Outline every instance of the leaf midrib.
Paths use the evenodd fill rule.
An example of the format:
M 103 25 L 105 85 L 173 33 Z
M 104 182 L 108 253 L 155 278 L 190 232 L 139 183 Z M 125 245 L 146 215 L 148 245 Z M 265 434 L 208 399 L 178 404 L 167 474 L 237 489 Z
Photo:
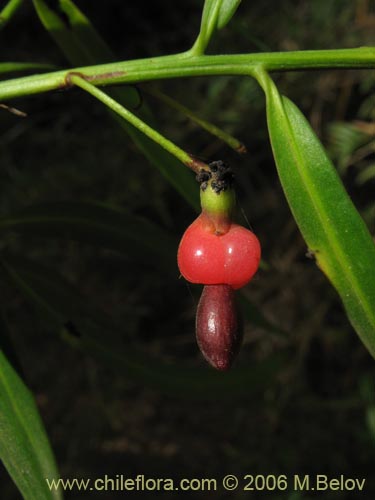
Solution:
M 34 455 L 36 459 L 36 464 L 38 469 L 42 472 L 43 468 L 38 452 L 38 448 L 34 446 L 33 440 L 31 436 L 27 431 L 27 429 L 24 424 L 24 419 L 20 410 L 18 406 L 14 400 L 12 396 L 12 391 L 7 381 L 3 368 L 0 368 L 0 381 L 5 389 L 6 394 L 8 400 L 21 428 L 24 435 L 34 451 Z M 11 457 L 11 461 L 15 470 L 17 469 L 18 463 L 14 458 L 12 453 L 7 455 Z M 2 353 L 5 359 L 6 359 L 3 353 Z
M 351 266 L 341 249 L 340 243 L 334 233 L 327 231 L 324 219 L 321 213 L 324 212 L 324 208 L 320 200 L 319 193 L 314 189 L 314 185 L 311 181 L 310 177 L 303 169 L 299 168 L 300 162 L 303 164 L 304 160 L 297 145 L 293 139 L 293 129 L 287 114 L 285 110 L 282 98 L 280 96 L 280 101 L 284 114 L 284 120 L 286 124 L 288 132 L 288 141 L 292 152 L 297 162 L 297 170 L 304 185 L 307 193 L 312 203 L 316 210 L 319 221 L 327 242 L 330 248 L 336 256 L 339 263 L 344 272 L 343 274 L 351 286 L 357 301 L 359 305 L 365 313 L 370 322 L 375 327 L 375 317 L 372 312 L 371 305 L 368 303 L 366 295 L 362 293 L 361 289 L 355 276 L 351 270 Z

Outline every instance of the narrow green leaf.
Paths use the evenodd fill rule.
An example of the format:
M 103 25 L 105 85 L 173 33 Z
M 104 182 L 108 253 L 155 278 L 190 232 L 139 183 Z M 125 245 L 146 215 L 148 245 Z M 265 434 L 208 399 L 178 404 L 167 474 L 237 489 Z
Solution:
M 241 0 L 222 0 L 218 18 L 217 23 L 217 29 L 221 29 L 225 27 L 231 19 L 235 13 L 239 6 L 241 2 Z
M 58 474 L 53 455 L 36 405 L 33 396 L 9 362 L 0 347 L 0 457 L 25 500 L 57 500 L 62 498 L 60 491 L 50 491 L 45 479 L 58 479 Z
M 40 236 L 59 238 L 66 238 L 115 250 L 135 259 L 145 262 L 155 263 L 158 267 L 163 266 L 164 270 L 176 273 L 178 269 L 172 264 L 176 261 L 177 241 L 166 232 L 155 224 L 143 218 L 96 203 L 62 202 L 58 203 L 50 203 L 29 207 L 14 215 L 0 219 L 0 231 L 13 231 Z
M 220 8 L 220 4 L 222 0 L 205 0 L 202 13 L 201 24 L 201 35 L 206 38 L 211 36 L 210 31 L 214 30 L 217 23 L 217 19 Z
M 81 44 L 90 48 L 86 55 L 93 60 L 93 63 L 98 63 L 98 61 L 108 62 L 115 61 L 116 59 L 112 51 L 105 41 L 100 36 L 93 26 L 90 21 L 76 5 L 70 0 L 59 0 L 58 4 L 60 9 L 66 16 L 69 21 L 69 26 Z M 135 89 L 129 88 L 128 93 L 134 92 L 134 97 L 135 99 L 133 105 L 137 104 L 139 98 Z
M 295 105 L 289 99 L 280 96 L 271 79 L 264 74 L 260 79 L 266 93 L 267 101 L 267 115 L 270 137 L 280 179 L 293 214 L 309 248 L 315 256 L 317 264 L 330 280 L 340 295 L 350 321 L 370 353 L 375 357 L 375 246 L 367 227 L 358 213 L 344 188 L 340 179 L 318 139 L 305 118 Z
M 116 58 L 111 49 L 100 36 L 88 19 L 78 7 L 70 0 L 54 0 L 55 9 L 50 8 L 44 0 L 33 0 L 36 9 L 40 19 L 43 24 L 64 54 L 68 61 L 75 66 L 89 65 L 116 61 Z M 138 92 L 132 85 L 125 88 L 112 90 L 113 94 L 122 100 L 122 104 L 131 108 L 139 106 L 140 97 Z
M 65 56 L 73 65 L 78 66 L 81 64 L 89 64 L 94 62 L 90 57 L 89 52 L 89 48 L 82 45 L 76 35 L 67 24 L 65 20 L 42 0 L 32 0 L 37 13 L 43 24 L 50 33 L 63 52 Z
M 23 3 L 24 0 L 9 0 L 0 12 L 0 30 L 9 22 L 19 9 Z
M 140 351 L 124 340 L 124 331 L 127 325 L 116 325 L 111 318 L 100 312 L 96 306 L 89 303 L 77 290 L 54 271 L 20 256 L 8 255 L 2 259 L 2 267 L 4 274 L 18 289 L 27 300 L 52 324 L 60 331 L 65 328 L 63 338 L 121 373 L 152 387 L 182 397 L 205 398 L 230 398 L 258 393 L 271 384 L 285 361 L 283 355 L 271 356 L 262 362 L 242 368 L 235 369 L 224 375 L 209 368 L 198 368 L 162 362 Z M 79 335 L 72 340 L 72 336 L 66 333 L 66 326 L 69 322 L 75 327 Z
M 75 5 L 71 0 L 64 0 L 54 2 L 56 6 L 54 10 L 43 0 L 33 0 L 34 6 L 41 21 L 64 53 L 69 62 L 75 66 L 89 65 L 100 62 L 111 62 L 116 59 L 111 50 L 96 31 L 88 19 Z M 199 192 L 191 172 L 171 155 L 143 134 L 115 114 L 111 113 L 114 118 L 129 135 L 151 164 L 155 166 L 177 191 L 197 210 L 199 209 Z M 131 86 L 110 90 L 109 94 L 117 101 L 129 108 L 133 108 L 139 105 L 140 97 L 137 90 Z M 154 120 L 146 103 L 143 101 L 138 113 L 145 122 L 153 126 Z
M 211 38 L 216 30 L 218 17 L 220 8 L 220 4 L 221 0 L 205 0 L 202 15 L 200 29 L 198 36 L 191 50 L 191 53 L 198 56 L 204 54 L 205 51 L 209 43 Z
M 192 53 L 195 53 L 196 55 L 203 54 L 216 30 L 221 30 L 230 21 L 242 0 L 205 0 L 202 14 L 200 30 L 198 37 L 192 49 Z

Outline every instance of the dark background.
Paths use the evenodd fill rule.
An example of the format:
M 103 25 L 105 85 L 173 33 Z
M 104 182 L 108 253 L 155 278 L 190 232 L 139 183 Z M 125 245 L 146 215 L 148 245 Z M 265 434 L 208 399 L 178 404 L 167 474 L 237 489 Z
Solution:
M 246 320 L 244 346 L 233 371 L 239 374 L 235 392 L 228 388 L 225 373 L 214 379 L 214 392 L 189 383 L 205 365 L 194 340 L 194 314 L 201 287 L 187 285 L 179 276 L 175 261 L 170 263 L 173 272 L 166 274 L 153 255 L 139 259 L 73 241 L 12 233 L 3 237 L 1 249 L 19 253 L 58 272 L 84 296 L 89 310 L 104 312 L 120 325 L 121 335 L 137 353 L 139 365 L 149 367 L 151 357 L 155 376 L 143 377 L 123 367 L 104 363 L 72 345 L 72 332 L 59 335 L 16 289 L 3 281 L 0 285 L 1 300 L 25 380 L 35 395 L 63 478 L 144 475 L 148 477 L 197 478 L 252 474 L 326 474 L 331 477 L 366 478 L 366 493 L 322 492 L 319 499 L 370 498 L 375 492 L 373 477 L 375 426 L 374 364 L 346 318 L 338 296 L 315 265 L 289 211 L 278 180 L 267 135 L 263 95 L 253 80 L 235 77 L 170 80 L 137 87 L 154 112 L 160 131 L 189 152 L 206 159 L 225 159 L 233 165 L 237 177 L 240 220 L 245 226 L 244 213 L 262 243 L 264 264 L 245 294 L 269 322 L 286 332 L 284 336 Z M 102 201 L 148 219 L 175 237 L 176 242 L 196 214 L 155 168 L 148 163 L 100 103 L 78 91 L 51 93 L 12 101 L 12 105 L 28 113 L 26 120 L 0 111 L 1 211 L 3 217 L 30 205 L 53 201 Z M 370 126 L 373 115 L 374 72 L 346 70 L 273 75 L 281 90 L 300 106 L 327 147 L 353 199 L 374 233 L 374 178 L 363 174 L 374 161 Z M 349 47 L 374 44 L 375 15 L 367 1 L 281 1 L 243 2 L 235 17 L 210 45 L 209 52 L 226 53 Z M 199 29 L 202 2 L 195 0 L 154 2 L 108 0 L 104 2 L 76 1 L 121 60 L 161 55 L 185 50 L 192 44 Z M 31 6 L 26 6 L 1 34 L 0 52 L 2 61 L 38 61 L 69 67 L 61 52 L 43 28 Z M 158 88 L 244 141 L 250 152 L 241 158 L 188 120 L 147 94 L 147 88 Z M 297 500 L 316 496 L 295 492 L 226 492 L 222 489 L 214 493 L 184 493 L 185 498 L 268 498 Z M 1 471 L 1 499 L 20 498 L 5 471 Z M 116 494 L 73 492 L 65 498 L 114 498 Z M 268 361 L 272 369 L 251 380 L 251 370 Z M 119 492 L 116 496 L 151 497 L 156 492 Z M 211 369 L 202 371 L 202 387 L 209 387 Z M 283 356 L 278 370 L 274 369 L 279 355 Z M 159 493 L 161 498 L 172 498 L 172 493 Z

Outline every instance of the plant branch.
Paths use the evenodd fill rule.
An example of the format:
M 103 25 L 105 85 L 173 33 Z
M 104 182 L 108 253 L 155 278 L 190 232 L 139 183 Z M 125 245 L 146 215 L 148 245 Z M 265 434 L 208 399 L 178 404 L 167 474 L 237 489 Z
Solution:
M 0 100 L 5 100 L 16 97 L 40 93 L 67 87 L 66 77 L 69 72 L 79 73 L 84 76 L 85 80 L 96 86 L 132 83 L 152 80 L 202 76 L 239 75 L 250 75 L 260 68 L 270 72 L 277 71 L 284 71 L 318 69 L 354 69 L 375 68 L 375 47 L 359 47 L 361 48 L 346 49 L 303 51 L 247 54 L 191 56 L 190 52 L 153 58 L 112 63 L 102 65 L 90 66 L 19 78 L 0 82 Z
M 69 84 L 73 84 L 81 88 L 99 100 L 109 108 L 147 136 L 162 147 L 188 167 L 198 174 L 202 169 L 209 170 L 209 166 L 202 162 L 194 158 L 187 153 L 147 124 L 123 106 L 101 90 L 85 80 L 81 75 L 72 72 L 67 75 L 67 81 Z

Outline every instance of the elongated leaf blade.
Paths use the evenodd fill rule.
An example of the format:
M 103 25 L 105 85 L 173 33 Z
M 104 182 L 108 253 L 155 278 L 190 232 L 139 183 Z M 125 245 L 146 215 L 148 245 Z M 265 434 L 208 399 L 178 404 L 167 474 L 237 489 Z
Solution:
M 24 0 L 8 0 L 8 1 L 5 6 L 4 6 L 0 12 L 0 30 L 5 27 L 5 26 L 13 17 L 17 12 L 24 2 Z
M 4 352 L 0 348 L 0 457 L 13 480 L 22 494 L 25 500 L 58 500 L 62 498 L 60 491 L 50 491 L 45 479 L 57 479 L 58 475 L 53 455 L 35 402 L 31 393 L 5 356 Z
M 92 58 L 94 63 L 98 63 L 98 61 L 106 62 L 115 61 L 116 59 L 112 51 L 105 41 L 100 36 L 85 14 L 70 0 L 59 0 L 58 4 L 61 10 L 69 21 L 70 28 L 74 33 L 82 46 L 88 46 L 89 48 L 88 52 L 86 53 L 88 58 Z M 127 89 L 127 94 L 134 91 L 135 97 L 134 104 L 137 104 L 138 97 L 137 92 L 133 88 Z
M 318 139 L 305 118 L 295 105 L 289 99 L 280 96 L 272 81 L 267 78 L 265 86 L 267 98 L 267 114 L 270 137 L 280 179 L 293 214 L 310 250 L 314 253 L 318 266 L 325 273 L 340 295 L 350 321 L 370 353 L 375 357 L 375 246 L 368 229 L 350 199 L 336 171 L 331 163 Z
M 116 58 L 111 50 L 96 31 L 88 19 L 75 5 L 71 0 L 55 1 L 56 9 L 51 8 L 44 0 L 33 0 L 34 6 L 41 21 L 55 41 L 64 53 L 69 62 L 75 66 L 88 65 L 99 62 L 111 62 Z M 199 205 L 199 195 L 197 187 L 191 172 L 171 155 L 158 145 L 117 115 L 111 112 L 114 118 L 130 136 L 140 150 L 146 157 L 152 165 L 156 167 L 174 188 L 198 211 Z M 114 89 L 108 93 L 116 100 L 125 106 L 133 108 L 139 105 L 139 96 L 137 90 L 131 86 Z M 137 112 L 144 121 L 153 126 L 154 119 L 146 103 L 142 101 L 142 106 Z M 62 13 L 66 16 L 63 19 Z
M 63 52 L 66 58 L 74 65 L 79 65 L 81 60 L 89 64 L 93 62 L 88 53 L 89 49 L 80 44 L 76 34 L 70 30 L 63 18 L 54 10 L 48 6 L 46 2 L 37 0 L 33 0 L 34 6 L 39 17 Z
M 200 32 L 196 44 L 202 45 L 203 49 L 205 49 L 209 43 L 216 30 L 220 30 L 228 23 L 233 16 L 242 0 L 205 0 L 205 1 L 202 13 Z
M 233 16 L 240 4 L 242 0 L 206 0 L 203 9 L 202 15 L 201 28 L 203 31 L 207 31 L 207 36 L 211 26 L 211 30 L 218 29 L 223 29 Z
M 154 387 L 164 392 L 182 397 L 203 398 L 230 398 L 258 393 L 274 381 L 285 361 L 283 355 L 276 355 L 254 365 L 235 369 L 224 376 L 208 368 L 187 367 L 158 360 L 142 352 L 124 340 L 124 325 L 117 325 L 109 317 L 97 310 L 94 305 L 90 306 L 78 291 L 57 273 L 33 261 L 14 255 L 7 255 L 2 260 L 3 275 L 14 284 L 25 298 L 52 324 L 60 331 L 69 323 L 75 327 L 79 335 L 73 339 L 65 334 L 63 338 L 121 373 L 149 386 Z
M 217 22 L 217 28 L 220 29 L 224 28 L 226 26 L 233 16 L 238 8 L 241 2 L 241 0 L 222 0 L 221 6 Z
M 210 24 L 216 25 L 216 19 L 212 19 L 212 18 L 215 14 L 215 10 L 216 10 L 221 7 L 218 5 L 221 0 L 205 0 L 202 13 L 201 24 L 201 33 L 206 35 L 207 37 L 207 32 L 209 28 Z

